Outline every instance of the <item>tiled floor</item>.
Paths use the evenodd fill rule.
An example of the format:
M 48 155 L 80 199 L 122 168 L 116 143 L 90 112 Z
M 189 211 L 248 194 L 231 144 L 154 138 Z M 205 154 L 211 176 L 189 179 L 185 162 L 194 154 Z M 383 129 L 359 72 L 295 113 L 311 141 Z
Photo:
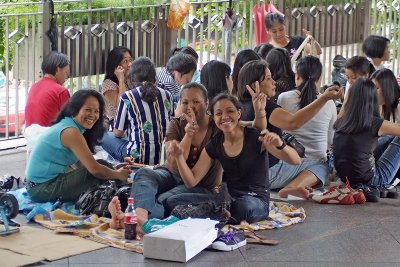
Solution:
M 305 207 L 307 217 L 304 223 L 282 229 L 266 231 L 263 234 L 272 239 L 277 239 L 280 243 L 276 246 L 248 245 L 232 252 L 204 251 L 184 265 L 191 266 L 252 266 L 256 267 L 265 266 L 354 266 L 400 266 L 400 200 L 382 199 L 380 203 L 348 206 L 322 205 L 306 201 L 293 201 L 293 205 Z M 55 266 L 180 266 L 184 264 L 146 259 L 140 254 L 113 248 L 107 248 L 53 262 L 43 262 L 42 265 Z M 7 173 L 23 177 L 26 162 L 24 147 L 0 151 L 0 176 Z M 17 220 L 26 224 L 24 216 L 18 216 Z

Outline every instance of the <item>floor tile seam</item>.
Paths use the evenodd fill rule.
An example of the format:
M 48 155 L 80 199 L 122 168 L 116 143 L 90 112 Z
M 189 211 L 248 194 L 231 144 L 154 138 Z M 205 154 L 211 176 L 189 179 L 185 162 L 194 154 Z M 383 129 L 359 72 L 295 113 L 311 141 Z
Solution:
M 361 224 L 355 224 L 354 226 L 340 229 L 336 228 L 327 232 L 322 233 L 324 234 L 314 236 L 310 239 L 302 241 L 298 243 L 294 243 L 288 246 L 285 246 L 285 248 L 274 250 L 273 253 L 279 253 L 279 251 L 287 250 L 287 249 L 292 247 L 294 246 L 298 246 L 300 247 L 316 241 L 336 235 L 344 233 L 353 229 L 357 227 L 368 225 L 374 223 L 376 224 L 376 220 L 375 218 L 375 222 L 365 222 Z M 333 231 L 335 231 L 334 233 L 330 233 Z
M 383 230 L 386 230 L 384 231 L 388 234 L 400 245 L 400 243 L 399 238 L 395 238 L 397 237 L 393 235 L 392 232 L 393 231 L 389 231 L 391 230 L 383 224 L 382 220 L 378 220 L 378 222 Z

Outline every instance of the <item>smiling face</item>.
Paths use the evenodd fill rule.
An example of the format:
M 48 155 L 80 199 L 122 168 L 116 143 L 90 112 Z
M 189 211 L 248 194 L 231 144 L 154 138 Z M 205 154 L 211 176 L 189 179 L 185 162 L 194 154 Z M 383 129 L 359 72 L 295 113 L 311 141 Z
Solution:
M 275 81 L 272 79 L 270 70 L 267 68 L 265 72 L 265 74 L 264 79 L 259 83 L 260 89 L 260 91 L 266 95 L 270 98 L 275 96 L 276 94 L 276 90 Z M 252 87 L 255 88 L 255 85 Z
M 132 64 L 132 58 L 129 52 L 124 52 L 123 57 L 123 58 L 119 64 L 119 65 L 123 67 L 126 74 L 127 74 L 129 69 Z
M 98 101 L 96 97 L 92 96 L 89 96 L 86 100 L 84 104 L 81 108 L 76 116 L 74 116 L 74 120 L 81 126 L 85 129 L 91 129 L 96 122 L 99 118 L 100 106 Z
M 272 27 L 268 30 L 267 31 L 271 36 L 272 40 L 279 44 L 285 44 L 287 40 L 286 39 L 286 26 L 283 24 L 279 22 L 275 22 Z
M 222 99 L 215 103 L 215 104 L 213 108 L 213 118 L 217 127 L 222 131 L 225 132 L 230 132 L 234 130 L 237 126 L 241 116 L 241 111 L 237 109 L 233 103 L 229 100 L 227 99 Z
M 182 112 L 188 114 L 188 111 L 190 107 L 193 111 L 197 121 L 199 121 L 203 120 L 206 115 L 206 113 L 208 106 L 208 102 L 204 97 L 200 89 L 196 88 L 190 88 L 184 90 L 181 97 L 181 102 Z

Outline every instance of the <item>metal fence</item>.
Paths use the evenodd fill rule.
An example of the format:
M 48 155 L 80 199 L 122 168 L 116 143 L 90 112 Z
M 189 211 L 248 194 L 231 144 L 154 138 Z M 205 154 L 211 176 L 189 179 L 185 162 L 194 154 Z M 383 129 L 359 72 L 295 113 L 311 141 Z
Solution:
M 108 51 L 121 44 L 132 49 L 134 57 L 145 55 L 151 57 L 157 66 L 164 66 L 171 47 L 189 45 L 194 47 L 200 54 L 199 62 L 200 66 L 212 59 L 226 60 L 231 66 L 238 50 L 255 47 L 254 21 L 252 11 L 252 7 L 268 1 L 250 0 L 246 1 L 234 0 L 233 10 L 240 17 L 240 26 L 234 33 L 228 43 L 227 32 L 221 25 L 229 0 L 215 1 L 193 2 L 189 14 L 186 18 L 182 29 L 176 32 L 167 28 L 166 23 L 170 6 L 169 4 L 107 8 L 92 8 L 92 0 L 54 1 L 54 13 L 51 4 L 48 0 L 33 2 L 5 4 L 0 2 L 0 9 L 14 5 L 32 5 L 37 7 L 35 12 L 20 14 L 0 14 L 0 57 L 3 37 L 5 53 L 4 62 L 0 62 L 5 74 L 5 83 L 2 88 L 0 76 L 0 141 L 20 136 L 24 121 L 24 109 L 25 101 L 30 85 L 42 77 L 40 66 L 43 58 L 52 48 L 69 55 L 71 63 L 71 78 L 64 84 L 71 92 L 83 88 L 99 88 L 102 82 Z M 343 0 L 308 1 L 304 0 L 278 0 L 272 1 L 279 10 L 285 14 L 290 35 L 300 35 L 302 27 L 310 30 L 323 47 L 322 61 L 326 67 L 322 83 L 329 83 L 333 57 L 338 53 L 347 58 L 362 53 L 360 48 L 363 40 L 370 32 L 390 37 L 392 41 L 392 54 L 394 59 L 391 63 L 395 72 L 399 72 L 398 56 L 399 52 L 399 30 L 398 0 L 348 2 Z M 87 3 L 85 7 L 78 10 L 61 10 L 62 5 L 73 2 Z M 52 28 L 56 38 L 52 41 L 46 33 Z M 310 2 L 319 3 L 311 6 Z

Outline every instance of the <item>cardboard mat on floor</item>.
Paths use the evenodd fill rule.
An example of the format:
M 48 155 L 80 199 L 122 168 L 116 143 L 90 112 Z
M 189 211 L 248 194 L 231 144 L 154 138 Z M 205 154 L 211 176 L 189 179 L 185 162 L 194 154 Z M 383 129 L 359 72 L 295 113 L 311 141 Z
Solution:
M 7 236 L 0 237 L 0 255 L 5 255 L 5 257 L 0 256 L 2 262 L 0 266 L 19 266 L 27 264 L 30 264 L 44 260 L 52 261 L 88 252 L 107 247 L 107 245 L 101 244 L 72 235 L 58 234 L 50 230 L 26 226 L 22 226 L 19 233 L 15 233 Z

